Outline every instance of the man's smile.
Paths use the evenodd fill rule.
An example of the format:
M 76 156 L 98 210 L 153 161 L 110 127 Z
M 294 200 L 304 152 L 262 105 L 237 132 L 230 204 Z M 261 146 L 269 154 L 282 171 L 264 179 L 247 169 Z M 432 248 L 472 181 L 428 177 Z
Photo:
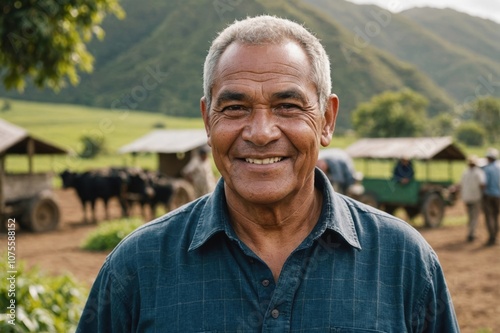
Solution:
M 245 158 L 245 160 L 247 163 L 256 164 L 271 164 L 279 162 L 284 158 L 282 157 L 270 157 L 272 158 L 259 159 L 249 158 Z

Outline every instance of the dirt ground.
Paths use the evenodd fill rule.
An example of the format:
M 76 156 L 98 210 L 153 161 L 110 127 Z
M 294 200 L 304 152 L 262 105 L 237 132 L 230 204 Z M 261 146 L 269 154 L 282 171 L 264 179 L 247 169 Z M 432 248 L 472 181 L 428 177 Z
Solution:
M 461 329 L 463 333 L 480 333 L 500 332 L 500 245 L 485 248 L 486 230 L 482 219 L 478 229 L 478 239 L 472 243 L 465 243 L 466 231 L 465 226 L 443 227 L 436 229 L 419 229 L 422 234 L 437 252 L 443 267 L 451 292 Z M 57 231 L 40 234 L 35 234 L 19 231 L 16 236 L 17 258 L 25 261 L 30 265 L 38 265 L 42 270 L 51 274 L 69 273 L 90 287 L 105 258 L 108 253 L 93 253 L 80 250 L 79 246 L 88 233 L 96 226 L 82 223 L 83 217 L 79 203 L 73 190 L 56 190 L 55 194 L 62 213 L 62 222 Z M 460 216 L 466 214 L 460 202 L 447 210 L 447 216 Z M 113 201 L 111 213 L 112 218 L 119 217 L 119 206 Z M 103 207 L 97 204 L 98 218 L 104 219 Z M 0 241 L 1 248 L 5 249 L 6 238 L 4 234 Z

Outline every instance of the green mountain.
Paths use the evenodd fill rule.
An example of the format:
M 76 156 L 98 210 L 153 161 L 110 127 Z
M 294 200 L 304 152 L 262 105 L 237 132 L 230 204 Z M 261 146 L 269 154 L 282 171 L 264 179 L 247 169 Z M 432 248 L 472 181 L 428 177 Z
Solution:
M 499 37 L 500 25 L 494 22 L 474 17 L 449 9 L 420 8 L 408 10 L 397 15 L 374 5 L 358 5 L 342 0 L 333 1 L 327 0 L 303 0 L 321 10 L 356 35 L 350 48 L 359 49 L 367 45 L 372 45 L 416 66 L 459 103 L 469 101 L 477 96 L 476 91 L 481 84 L 485 85 L 481 91 L 483 95 L 487 92 L 486 85 L 489 94 L 500 97 L 500 89 L 492 89 L 492 84 L 484 83 L 500 76 L 500 52 Z
M 493 21 L 472 16 L 450 9 L 420 8 L 415 8 L 401 12 L 400 14 L 427 29 L 440 37 L 457 46 L 459 46 L 481 57 L 487 58 L 497 63 L 500 61 L 500 25 Z
M 429 111 L 432 115 L 453 108 L 453 102 L 445 91 L 410 63 L 401 61 L 386 51 L 382 51 L 369 44 L 357 48 L 352 44 L 358 37 L 328 15 L 323 8 L 318 9 L 299 0 L 253 1 L 195 0 L 144 0 L 140 1 L 124 0 L 121 3 L 128 16 L 122 21 L 111 18 L 104 22 L 105 38 L 103 42 L 95 41 L 88 46 L 96 58 L 94 73 L 90 75 L 82 75 L 80 86 L 67 88 L 56 94 L 47 90 L 40 91 L 30 88 L 22 95 L 11 92 L 1 94 L 11 97 L 34 100 L 82 104 L 113 109 L 119 108 L 160 112 L 170 115 L 199 117 L 199 100 L 202 95 L 202 65 L 211 41 L 217 33 L 235 19 L 261 14 L 271 14 L 292 19 L 305 24 L 321 39 L 331 59 L 333 86 L 341 101 L 341 111 L 338 126 L 342 128 L 350 128 L 350 112 L 361 102 L 369 100 L 373 95 L 389 89 L 394 90 L 408 87 L 426 96 L 430 101 Z

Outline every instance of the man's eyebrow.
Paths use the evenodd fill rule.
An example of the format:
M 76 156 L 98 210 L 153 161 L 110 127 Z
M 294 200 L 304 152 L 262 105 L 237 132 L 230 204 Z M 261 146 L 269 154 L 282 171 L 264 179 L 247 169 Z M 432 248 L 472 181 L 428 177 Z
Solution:
M 217 105 L 219 105 L 225 102 L 232 101 L 241 101 L 248 100 L 248 96 L 246 94 L 239 92 L 228 90 L 220 93 L 217 97 L 215 103 Z
M 296 90 L 292 89 L 288 90 L 276 92 L 272 94 L 272 98 L 275 99 L 292 99 L 299 100 L 303 102 L 307 101 L 306 100 L 305 96 L 300 92 Z

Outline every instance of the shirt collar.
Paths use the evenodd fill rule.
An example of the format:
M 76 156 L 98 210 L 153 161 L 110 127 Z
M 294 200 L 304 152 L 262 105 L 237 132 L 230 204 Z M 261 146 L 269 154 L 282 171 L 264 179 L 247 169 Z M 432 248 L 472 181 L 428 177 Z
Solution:
M 334 191 L 328 179 L 324 173 L 317 168 L 315 171 L 315 186 L 323 192 L 323 201 L 322 210 L 318 224 L 309 237 L 311 241 L 316 239 L 322 235 L 327 229 L 335 232 L 341 236 L 344 240 L 354 248 L 361 249 L 353 219 L 345 199 Z M 224 191 L 224 182 L 222 177 L 218 182 L 214 192 L 208 196 L 204 207 L 201 213 L 190 245 L 188 251 L 194 250 L 200 247 L 214 235 L 220 232 L 225 232 L 228 237 L 239 242 L 237 237 L 229 222 L 229 218 Z

